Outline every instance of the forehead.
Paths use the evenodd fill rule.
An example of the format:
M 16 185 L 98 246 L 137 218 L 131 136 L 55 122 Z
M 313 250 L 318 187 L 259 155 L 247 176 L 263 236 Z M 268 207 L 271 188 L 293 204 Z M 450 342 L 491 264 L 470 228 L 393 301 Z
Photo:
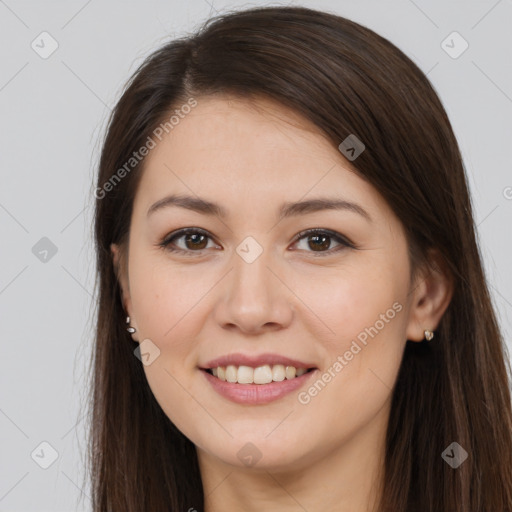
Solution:
M 271 202 L 296 201 L 309 195 L 337 196 L 364 202 L 368 210 L 376 210 L 386 206 L 373 187 L 359 176 L 349 161 L 345 159 L 331 141 L 310 121 L 281 105 L 265 98 L 253 101 L 227 96 L 197 97 L 197 105 L 176 124 L 149 153 L 144 162 L 144 169 L 136 201 L 147 206 L 170 193 L 184 193 L 213 199 L 218 203 L 249 209 L 259 203 L 268 206 Z
M 248 99 L 223 95 L 217 95 L 197 98 L 197 105 L 187 114 L 183 116 L 163 139 L 172 146 L 179 146 L 198 152 L 215 150 L 218 155 L 231 154 L 242 157 L 246 150 L 251 157 L 258 152 L 262 158 L 284 152 L 300 155 L 306 153 L 312 158 L 326 158 L 326 152 L 338 156 L 332 144 L 316 125 L 297 113 L 274 101 L 266 98 Z
M 331 163 L 336 159 L 340 160 L 340 156 L 320 130 L 309 121 L 283 106 L 267 99 L 247 100 L 230 96 L 218 96 L 198 97 L 196 106 L 187 114 L 182 116 L 163 136 L 161 141 L 156 140 L 156 147 L 150 151 L 144 162 L 148 174 L 158 174 L 158 168 L 166 164 L 179 170 L 185 167 L 191 171 L 215 172 L 216 176 L 227 173 L 235 167 L 236 172 L 231 177 L 246 177 L 251 171 L 263 173 L 270 168 L 278 176 L 284 174 L 278 172 L 279 168 L 284 171 L 294 166 L 299 170 L 305 167 L 324 169 L 326 164 Z

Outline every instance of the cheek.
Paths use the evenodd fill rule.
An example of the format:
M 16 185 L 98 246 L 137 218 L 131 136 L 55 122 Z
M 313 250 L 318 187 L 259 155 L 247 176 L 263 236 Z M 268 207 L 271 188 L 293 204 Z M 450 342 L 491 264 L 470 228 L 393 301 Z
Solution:
M 147 338 L 161 341 L 167 331 L 173 327 L 179 314 L 179 297 L 183 298 L 183 292 L 177 292 L 179 285 L 165 268 L 151 265 L 151 259 L 138 259 L 134 257 L 133 270 L 130 275 L 130 292 L 140 334 Z
M 351 268 L 331 275 L 330 279 L 317 280 L 315 286 L 307 288 L 307 283 L 314 282 L 310 276 L 304 277 L 301 299 L 316 312 L 321 321 L 316 320 L 315 324 L 306 324 L 311 336 L 319 341 L 323 351 L 323 368 L 316 386 L 306 391 L 302 403 L 317 403 L 313 407 L 321 408 L 323 404 L 339 404 L 331 412 L 341 420 L 346 411 L 351 411 L 352 419 L 343 418 L 343 424 L 353 423 L 354 426 L 363 422 L 382 407 L 391 392 L 401 361 L 405 341 L 406 317 L 407 277 L 392 264 L 374 263 Z M 323 394 L 319 400 L 315 397 Z
M 319 338 L 330 353 L 350 348 L 350 340 L 358 338 L 364 342 L 365 336 L 370 337 L 368 330 L 382 338 L 393 338 L 404 326 L 402 319 L 406 314 L 399 312 L 405 310 L 404 302 L 407 292 L 407 276 L 396 268 L 396 263 L 390 258 L 386 258 L 382 255 L 369 255 L 355 264 L 335 269 L 313 269 L 301 273 L 294 283 L 294 292 L 301 299 L 304 318 L 312 318 L 311 323 L 313 338 Z M 310 312 L 316 315 L 314 323 Z
M 205 310 L 207 296 L 219 278 L 211 272 L 208 276 L 194 265 L 186 265 L 178 266 L 167 261 L 163 258 L 145 256 L 137 259 L 134 253 L 133 271 L 130 276 L 130 291 L 141 339 L 150 338 L 161 350 L 160 364 L 172 372 L 183 373 L 184 369 L 189 369 L 195 367 L 199 350 L 198 344 L 201 337 L 201 330 L 207 314 Z M 149 365 L 146 370 L 151 371 Z
M 211 287 L 199 273 L 190 267 L 185 270 L 179 270 L 159 258 L 142 257 L 138 259 L 134 252 L 132 270 L 130 276 L 130 290 L 141 341 L 147 339 L 151 340 L 159 350 L 158 356 L 148 365 L 144 365 L 144 371 L 149 385 L 157 401 L 164 412 L 179 429 L 187 435 L 192 435 L 190 418 L 202 418 L 204 411 L 197 402 L 191 399 L 189 382 L 194 372 L 200 371 L 195 368 L 198 351 L 198 342 L 202 323 L 197 316 L 203 315 L 201 299 Z

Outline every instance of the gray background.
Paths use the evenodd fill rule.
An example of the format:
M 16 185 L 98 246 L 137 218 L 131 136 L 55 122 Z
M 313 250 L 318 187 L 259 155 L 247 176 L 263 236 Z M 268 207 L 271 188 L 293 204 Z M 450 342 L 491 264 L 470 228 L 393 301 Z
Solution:
M 107 116 L 118 98 L 122 86 L 144 57 L 168 39 L 194 29 L 210 15 L 227 9 L 267 4 L 197 0 L 181 2 L 175 0 L 129 1 L 112 0 L 34 1 L 0 0 L 0 169 L 1 175 L 0 198 L 0 330 L 2 343 L 0 393 L 0 511 L 57 511 L 90 510 L 90 491 L 84 479 L 86 370 L 91 351 L 93 324 L 94 261 L 91 232 L 93 176 Z M 392 41 L 416 62 L 429 77 L 446 108 L 462 150 L 473 198 L 481 248 L 497 311 L 509 348 L 512 323 L 512 276 L 510 270 L 512 203 L 511 145 L 512 139 L 512 0 L 364 1 L 308 1 L 288 3 L 332 10 L 370 28 Z M 470 44 L 458 58 L 452 58 L 441 44 L 455 30 Z M 45 30 L 58 42 L 58 49 L 45 60 L 30 46 L 34 40 L 39 52 L 51 49 L 50 40 L 37 37 Z M 461 39 L 448 39 L 452 54 L 463 48 Z M 46 441 L 59 455 L 46 470 L 39 466 L 52 462 L 52 448 L 39 444 Z

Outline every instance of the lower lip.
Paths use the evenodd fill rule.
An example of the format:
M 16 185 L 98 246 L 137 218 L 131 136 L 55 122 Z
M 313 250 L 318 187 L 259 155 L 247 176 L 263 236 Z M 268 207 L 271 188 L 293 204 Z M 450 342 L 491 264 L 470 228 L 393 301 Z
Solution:
M 255 405 L 262 404 L 266 404 L 279 399 L 297 390 L 307 382 L 316 371 L 316 369 L 306 373 L 299 377 L 279 382 L 272 382 L 268 384 L 242 384 L 223 381 L 204 370 L 201 370 L 204 375 L 215 391 L 224 397 L 236 403 Z

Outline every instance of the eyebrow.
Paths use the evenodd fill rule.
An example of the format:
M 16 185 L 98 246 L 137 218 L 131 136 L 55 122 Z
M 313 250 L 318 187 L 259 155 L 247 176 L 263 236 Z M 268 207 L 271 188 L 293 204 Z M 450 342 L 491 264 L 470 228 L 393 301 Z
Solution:
M 297 202 L 287 202 L 283 203 L 278 212 L 279 220 L 294 216 L 303 215 L 325 210 L 343 210 L 353 212 L 358 214 L 365 218 L 369 223 L 374 221 L 363 207 L 356 203 L 344 199 L 321 197 L 311 199 Z M 149 209 L 147 213 L 148 217 L 154 213 L 165 208 L 172 207 L 179 207 L 194 211 L 206 215 L 213 216 L 217 216 L 224 219 L 228 217 L 228 211 L 222 206 L 218 204 L 202 198 L 185 195 L 172 194 L 161 199 L 154 203 Z

